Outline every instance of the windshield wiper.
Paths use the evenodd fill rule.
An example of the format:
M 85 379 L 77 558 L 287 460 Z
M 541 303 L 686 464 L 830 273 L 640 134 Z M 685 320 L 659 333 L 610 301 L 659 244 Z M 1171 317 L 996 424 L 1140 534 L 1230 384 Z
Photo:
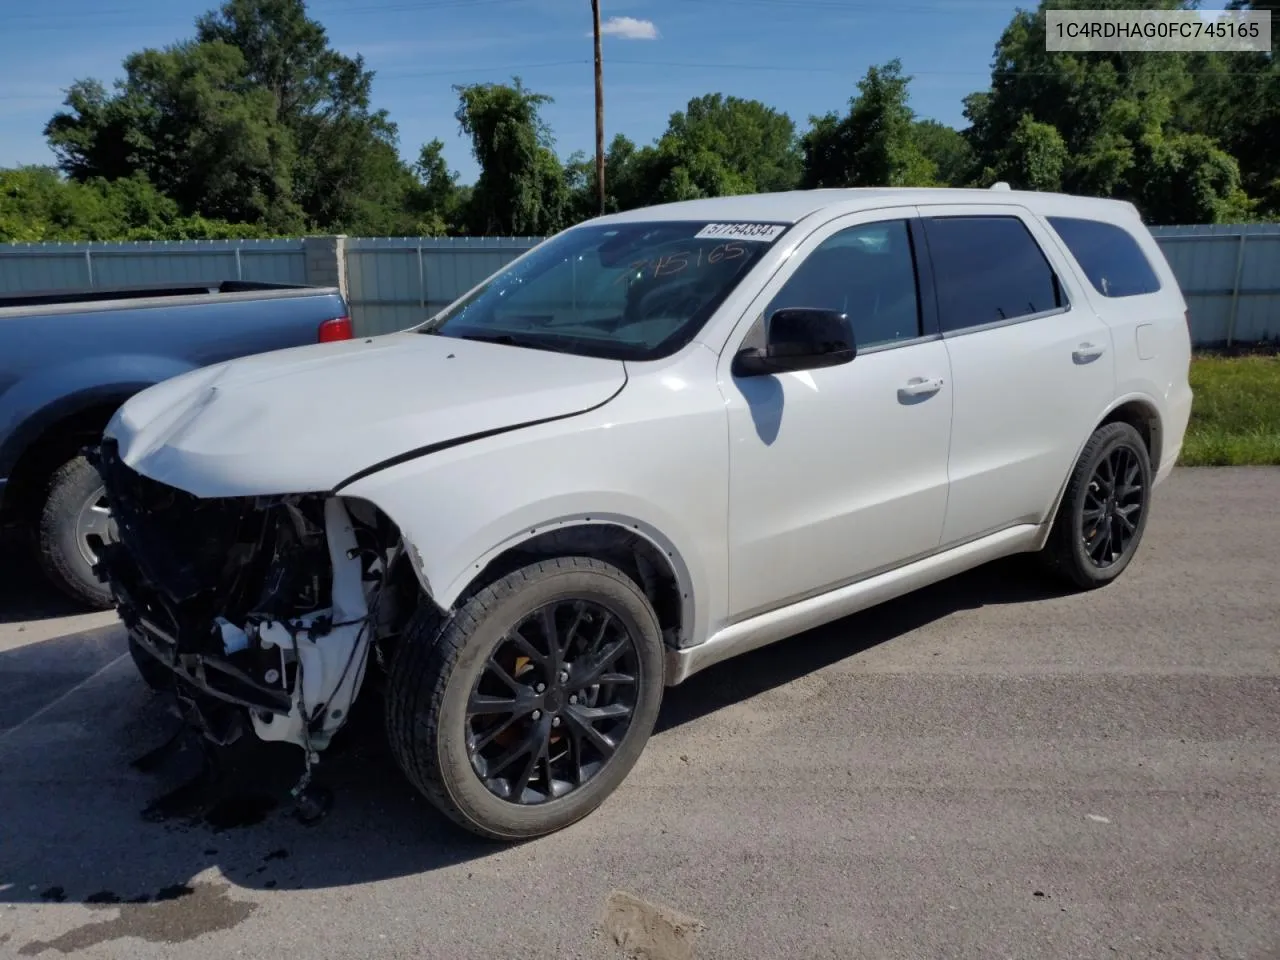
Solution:
M 565 335 L 524 336 L 507 333 L 487 332 L 462 334 L 436 333 L 440 336 L 559 353 L 574 353 L 578 355 L 605 357 L 613 356 L 614 351 L 610 350 L 600 353 L 601 349 L 613 346 L 604 341 L 588 338 L 573 337 Z M 616 359 L 624 358 L 619 355 Z
M 519 346 L 528 347 L 534 345 L 531 341 L 516 337 L 510 334 L 483 333 L 461 335 L 459 339 L 513 346 Z

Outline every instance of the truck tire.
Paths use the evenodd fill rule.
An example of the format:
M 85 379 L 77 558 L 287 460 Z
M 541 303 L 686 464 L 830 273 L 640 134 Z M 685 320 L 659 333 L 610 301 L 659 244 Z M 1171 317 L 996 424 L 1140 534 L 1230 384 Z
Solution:
M 56 469 L 51 476 L 38 519 L 37 553 L 41 567 L 49 580 L 72 599 L 93 609 L 107 609 L 114 605 L 109 588 L 94 575 L 92 568 L 97 559 L 96 552 L 110 536 L 109 517 L 103 502 L 105 492 L 96 468 L 82 456 L 76 456 Z
M 573 823 L 597 809 L 631 771 L 652 732 L 662 698 L 664 661 L 661 631 L 656 615 L 641 589 L 619 569 L 594 558 L 566 557 L 537 562 L 514 571 L 466 599 L 451 617 L 442 619 L 428 608 L 414 618 L 392 661 L 386 698 L 386 727 L 391 750 L 408 779 L 436 808 L 468 831 L 488 839 L 512 841 L 547 835 Z
M 1114 422 L 1098 428 L 1086 444 L 1074 468 L 1041 558 L 1049 572 L 1081 589 L 1093 589 L 1110 583 L 1121 575 L 1137 552 L 1149 516 L 1152 485 L 1152 469 L 1146 445 L 1138 431 L 1126 422 Z

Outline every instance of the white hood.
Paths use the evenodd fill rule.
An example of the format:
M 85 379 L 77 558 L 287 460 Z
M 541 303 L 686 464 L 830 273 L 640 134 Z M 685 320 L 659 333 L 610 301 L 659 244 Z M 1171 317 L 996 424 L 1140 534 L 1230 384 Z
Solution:
M 328 491 L 353 475 L 410 452 L 457 439 L 579 413 L 607 402 L 627 381 L 623 362 L 413 333 L 273 351 L 203 368 L 161 383 L 134 396 L 117 413 L 106 433 L 118 441 L 121 458 L 138 473 L 202 497 L 266 495 Z

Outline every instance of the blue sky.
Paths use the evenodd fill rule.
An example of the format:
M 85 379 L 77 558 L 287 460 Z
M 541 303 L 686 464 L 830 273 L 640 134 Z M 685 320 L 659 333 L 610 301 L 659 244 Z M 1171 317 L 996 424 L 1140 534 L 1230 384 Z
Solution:
M 670 115 L 694 96 L 716 91 L 760 100 L 790 113 L 802 129 L 811 114 L 843 109 L 866 67 L 899 56 L 912 81 L 912 104 L 919 115 L 962 126 L 962 96 L 986 86 L 994 44 L 1018 6 L 1013 0 L 603 0 L 607 138 L 621 131 L 642 144 L 659 137 Z M 556 99 L 544 110 L 561 156 L 593 149 L 594 123 L 589 0 L 313 0 L 310 13 L 325 25 L 333 45 L 347 54 L 362 53 L 375 74 L 374 104 L 387 109 L 399 126 L 401 153 L 413 159 L 422 143 L 440 136 L 450 163 L 469 182 L 477 173 L 466 142 L 458 134 L 452 84 L 505 80 L 518 73 L 527 85 Z M 109 83 L 120 75 L 122 58 L 136 49 L 166 45 L 192 34 L 195 16 L 216 5 L 216 0 L 62 0 L 44 6 L 0 0 L 7 9 L 0 34 L 0 166 L 52 161 L 41 132 L 72 80 L 94 76 Z

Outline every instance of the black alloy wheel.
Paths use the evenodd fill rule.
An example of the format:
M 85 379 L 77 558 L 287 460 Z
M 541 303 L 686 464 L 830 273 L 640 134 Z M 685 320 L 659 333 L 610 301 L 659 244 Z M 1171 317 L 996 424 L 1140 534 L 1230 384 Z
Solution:
M 1128 422 L 1113 422 L 1097 428 L 1087 441 L 1073 469 L 1040 558 L 1051 572 L 1084 590 L 1106 585 L 1119 577 L 1137 553 L 1149 516 L 1154 473 L 1144 437 Z
M 474 686 L 467 705 L 467 748 L 472 767 L 490 792 L 509 803 L 536 804 L 563 797 L 587 783 L 609 762 L 630 726 L 636 707 L 639 650 L 635 639 L 622 621 L 599 603 L 574 598 L 550 603 L 530 613 L 502 637 Z
M 405 630 L 391 659 L 385 695 L 387 739 L 405 776 L 433 805 L 456 823 L 481 837 L 506 841 L 530 839 L 560 830 L 595 811 L 629 775 L 652 733 L 662 701 L 665 665 L 663 631 L 650 600 L 634 578 L 619 567 L 594 557 L 564 556 L 532 561 L 466 596 L 446 615 L 424 601 Z
M 1086 554 L 1094 565 L 1101 569 L 1112 565 L 1124 555 L 1137 534 L 1146 504 L 1146 489 L 1142 467 L 1135 452 L 1129 446 L 1119 445 L 1099 460 L 1085 493 L 1081 519 L 1081 535 Z

